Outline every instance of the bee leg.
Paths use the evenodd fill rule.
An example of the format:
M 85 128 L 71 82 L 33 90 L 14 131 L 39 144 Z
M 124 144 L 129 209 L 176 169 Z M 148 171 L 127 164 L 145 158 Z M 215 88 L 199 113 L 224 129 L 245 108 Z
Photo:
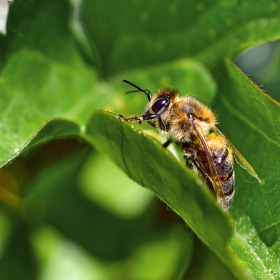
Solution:
M 140 125 L 143 121 L 148 121 L 152 119 L 156 119 L 160 117 L 159 116 L 158 114 L 150 114 L 139 116 L 137 116 L 125 117 L 120 114 L 119 115 L 118 113 L 117 118 L 119 118 L 125 121 L 129 122 L 138 121 Z
M 159 129 L 167 132 L 168 131 L 168 127 L 164 125 L 160 116 L 161 115 L 155 114 L 146 114 L 141 116 L 144 121 L 148 121 L 150 120 L 157 119 L 158 123 L 158 125 Z M 150 124 L 155 127 L 157 126 L 154 124 Z
M 184 157 L 186 160 L 187 167 L 188 165 L 192 170 L 194 166 L 199 172 L 206 182 L 206 184 L 213 193 L 215 194 L 213 183 L 211 179 L 207 173 L 205 171 L 199 162 L 199 161 L 196 160 L 196 154 L 193 150 L 189 149 L 187 144 L 185 144 L 183 148 Z
M 183 149 L 183 151 L 184 155 L 183 155 L 186 160 L 186 165 L 191 169 L 195 168 L 194 167 L 193 161 L 196 156 L 195 152 L 192 151 L 187 149 Z
M 138 121 L 140 125 L 142 122 L 143 121 L 147 121 L 151 120 L 156 119 L 158 120 L 158 124 L 160 129 L 166 131 L 168 131 L 167 127 L 164 125 L 162 121 L 160 116 L 157 114 L 148 114 L 140 116 L 125 117 L 119 114 L 117 117 L 124 120 L 129 122 L 132 121 Z M 167 140 L 162 146 L 165 148 L 167 148 L 172 141 L 171 140 Z M 156 127 L 156 124 L 151 122 L 149 122 L 150 125 L 154 127 Z
M 168 140 L 164 143 L 162 145 L 163 148 L 167 148 L 171 143 L 172 141 L 170 139 Z
M 140 125 L 143 121 L 147 121 L 157 119 L 158 121 L 158 123 L 159 129 L 167 132 L 169 130 L 168 127 L 163 124 L 161 117 L 157 114 L 145 114 L 141 116 L 137 116 L 125 117 L 120 114 L 119 113 L 116 117 L 128 122 L 138 121 Z M 153 126 L 154 127 L 156 127 L 156 124 L 152 123 L 149 124 Z
M 160 116 L 157 114 L 145 114 L 141 116 L 142 119 L 146 121 L 154 119 L 160 119 Z
M 191 161 L 187 160 L 186 159 L 186 164 L 188 168 L 193 169 L 194 169 L 194 165 Z
M 200 173 L 205 180 L 206 182 L 206 184 L 213 193 L 215 194 L 215 192 L 212 180 L 208 175 L 200 164 L 197 160 L 193 160 L 193 163 L 194 165 Z
M 125 117 L 120 114 L 118 114 L 117 117 L 118 118 L 128 122 L 139 121 L 140 123 L 141 119 L 141 116 L 137 116 Z
M 151 122 L 148 123 L 153 127 L 156 128 L 156 124 Z

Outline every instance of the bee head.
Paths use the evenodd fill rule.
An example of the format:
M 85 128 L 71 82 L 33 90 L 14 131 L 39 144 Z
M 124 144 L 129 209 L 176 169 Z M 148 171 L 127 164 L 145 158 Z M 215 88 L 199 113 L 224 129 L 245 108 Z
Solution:
M 161 114 L 165 112 L 168 108 L 171 102 L 176 98 L 178 94 L 178 90 L 170 88 L 171 87 L 166 87 L 160 90 L 152 97 L 152 95 L 149 89 L 143 89 L 129 81 L 125 80 L 122 81 L 126 83 L 127 83 L 136 88 L 136 90 L 131 90 L 126 92 L 126 94 L 136 92 L 141 92 L 145 93 L 149 101 L 149 103 L 146 109 L 145 113 L 156 114 L 160 115 Z

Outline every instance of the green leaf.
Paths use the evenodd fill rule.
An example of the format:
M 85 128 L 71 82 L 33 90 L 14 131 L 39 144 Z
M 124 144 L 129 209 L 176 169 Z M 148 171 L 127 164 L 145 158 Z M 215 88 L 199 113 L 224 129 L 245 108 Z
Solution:
M 127 173 L 129 177 L 141 185 L 152 190 L 157 196 L 182 217 L 191 228 L 228 266 L 232 268 L 233 273 L 241 279 L 245 279 L 240 269 L 235 263 L 233 255 L 229 254 L 227 243 L 231 230 L 230 226 L 230 219 L 221 210 L 214 201 L 211 193 L 203 186 L 197 183 L 194 173 L 190 172 L 175 159 L 170 152 L 162 148 L 160 144 L 136 128 L 116 118 L 115 115 L 106 113 L 101 111 L 96 111 L 93 115 L 87 127 L 86 133 L 90 136 L 90 140 L 99 151 L 105 154 L 118 165 L 121 169 Z
M 0 83 L 0 87 L 2 99 L 0 104 L 0 108 L 2 113 L 0 133 L 2 141 L 0 151 L 1 163 L 5 162 L 12 157 L 14 153 L 24 146 L 42 125 L 49 119 L 55 117 L 71 117 L 79 122 L 85 122 L 94 105 L 88 106 L 88 99 L 97 105 L 100 99 L 102 104 L 102 96 L 96 96 L 92 95 L 93 83 L 89 73 L 85 74 L 79 71 L 75 71 L 71 68 L 64 67 L 51 61 L 38 53 L 25 50 L 19 52 L 12 56 L 2 71 Z M 49 140 L 56 137 L 66 136 L 69 125 L 63 128 L 59 124 L 57 128 L 53 127 L 53 133 L 44 136 L 45 141 Z M 73 135 L 73 129 L 68 132 Z M 73 122 L 70 126 L 77 126 Z M 78 134 L 77 127 L 74 134 Z M 63 134 L 61 130 L 64 130 Z
M 234 280 L 236 279 L 230 271 L 220 260 L 215 254 L 202 243 L 199 239 L 194 239 L 194 251 L 192 261 L 185 273 L 182 279 L 195 280 L 199 279 L 204 280 L 221 279 Z
M 224 58 L 228 58 L 235 59 L 240 53 L 253 46 L 265 42 L 279 40 L 280 36 L 279 28 L 280 26 L 279 11 L 277 7 L 279 3 L 272 1 L 269 2 L 265 1 L 263 3 L 259 2 L 257 3 L 261 5 L 257 7 L 259 13 L 265 5 L 266 8 L 261 15 L 257 15 L 255 19 L 251 19 L 247 16 L 245 20 L 250 19 L 249 21 L 240 26 L 240 22 L 236 24 L 235 28 L 230 28 L 229 32 L 225 32 L 221 39 L 215 41 L 211 46 L 195 55 L 195 59 L 205 64 L 211 70 L 212 74 L 218 77 L 223 74 L 222 69 L 223 71 Z M 252 13 L 250 0 L 245 4 L 244 0 L 240 6 L 238 3 L 238 10 L 242 9 L 246 4 L 247 8 L 241 12 L 247 13 Z M 235 13 L 234 11 L 230 18 L 224 19 L 230 21 L 234 18 L 238 18 Z M 219 54 L 219 57 L 216 55 Z
M 74 136 L 76 137 L 80 131 L 80 127 L 76 124 L 68 120 L 60 118 L 54 118 L 45 123 L 27 142 L 26 141 L 20 150 L 14 149 L 16 153 L 13 158 L 17 157 L 18 155 L 38 146 L 44 144 L 44 143 L 56 138 L 61 138 Z M 13 138 L 9 135 L 12 138 L 5 138 L 4 137 L 5 141 L 3 141 L 11 144 L 4 146 L 2 151 L 4 158 L 10 156 L 10 152 L 15 146 L 15 140 L 19 140 Z M 22 145 L 21 141 L 18 145 Z M 10 161 L 13 159 L 11 158 L 8 160 Z M 5 135 L 8 136 L 8 134 Z
M 233 58 L 247 47 L 259 42 L 280 39 L 279 1 L 265 0 L 255 2 L 252 10 L 252 2 L 248 0 L 240 2 L 233 0 L 226 1 L 222 0 L 209 2 L 205 1 L 199 2 L 192 0 L 188 1 L 178 0 L 170 2 L 154 1 L 122 1 L 122 5 L 114 0 L 106 2 L 106 7 L 103 2 L 93 1 L 84 1 L 83 10 L 83 24 L 95 54 L 95 63 L 100 71 L 106 75 L 142 66 L 146 67 L 152 64 L 160 63 L 184 57 L 185 58 L 196 57 L 210 68 L 214 75 L 223 62 L 224 57 Z
M 279 186 L 279 168 L 280 150 L 279 146 L 280 140 L 280 126 L 279 103 L 272 99 L 264 93 L 241 72 L 241 71 L 228 60 L 224 78 L 221 82 L 221 90 L 223 93 L 215 107 L 219 114 L 221 122 L 220 126 L 222 130 L 229 138 L 256 170 L 262 182 L 261 185 L 245 172 L 242 172 L 237 166 L 236 177 L 236 192 L 234 201 L 230 211 L 233 216 L 235 221 L 236 231 L 230 243 L 233 250 L 248 267 L 252 267 L 256 278 L 260 275 L 266 275 L 267 279 L 273 279 L 280 273 L 277 261 L 279 257 L 279 224 L 278 219 L 280 211 L 279 201 L 280 194 L 276 187 Z
M 58 1 L 51 0 L 47 2 L 43 1 L 17 1 L 17 3 L 10 6 L 10 8 L 7 23 L 7 33 L 3 47 L 5 61 L 9 60 L 9 57 L 23 48 L 42 53 L 53 61 L 67 66 L 78 67 L 82 70 L 83 64 L 81 57 L 77 51 L 76 46 L 69 29 L 70 9 L 69 1 L 64 0 Z M 36 77 L 38 73 L 37 71 L 36 75 L 30 75 L 30 78 Z
M 88 65 L 84 62 L 77 48 L 68 26 L 70 10 L 68 2 L 64 0 L 59 2 L 55 1 L 33 1 L 29 2 L 19 1 L 11 6 L 7 24 L 7 34 L 2 38 L 3 44 L 1 50 L 1 74 L 0 83 L 1 101 L 0 105 L 1 115 L 0 135 L 2 140 L 0 151 L 0 161 L 1 165 L 17 155 L 19 150 L 33 148 L 27 144 L 35 137 L 39 128 L 50 119 L 56 117 L 65 117 L 75 121 L 71 124 L 66 124 L 64 131 L 59 124 L 50 135 L 45 134 L 44 141 L 48 141 L 54 138 L 73 136 L 73 130 L 68 126 L 76 126 L 75 135 L 79 134 L 76 123 L 84 124 L 92 110 L 104 106 L 108 101 L 108 96 L 103 95 L 106 90 L 97 86 L 96 73 L 93 68 L 89 69 Z

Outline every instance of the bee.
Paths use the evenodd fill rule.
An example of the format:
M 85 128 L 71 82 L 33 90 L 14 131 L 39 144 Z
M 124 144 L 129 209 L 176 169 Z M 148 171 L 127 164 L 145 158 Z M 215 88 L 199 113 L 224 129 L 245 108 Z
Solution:
M 224 210 L 228 210 L 234 198 L 235 173 L 233 167 L 234 163 L 234 159 L 253 176 L 260 181 L 258 176 L 253 168 L 226 137 L 216 126 L 217 119 L 214 113 L 205 105 L 191 96 L 179 97 L 178 90 L 168 87 L 160 89 L 153 97 L 150 90 L 141 88 L 129 81 L 125 80 L 122 81 L 136 88 L 125 93 L 142 92 L 146 94 L 149 102 L 143 114 L 138 116 L 125 117 L 121 115 L 116 116 L 124 121 L 131 122 L 136 121 L 140 124 L 145 121 L 167 136 L 167 140 L 163 145 L 164 149 L 173 142 L 181 147 L 187 166 L 196 170 L 199 176 L 206 184 L 206 185 L 215 196 L 218 202 Z

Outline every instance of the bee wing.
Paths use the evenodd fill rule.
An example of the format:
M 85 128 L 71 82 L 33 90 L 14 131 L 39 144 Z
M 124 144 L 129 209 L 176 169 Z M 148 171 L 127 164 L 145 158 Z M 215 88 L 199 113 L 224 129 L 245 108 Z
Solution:
M 235 160 L 242 168 L 246 169 L 249 174 L 254 177 L 260 182 L 261 182 L 256 172 L 253 168 L 248 162 L 242 155 L 235 147 L 227 138 L 216 126 L 212 126 L 211 128 L 226 141 L 226 143 L 230 146 L 233 151 Z
M 190 123 L 195 131 L 201 142 L 204 148 L 205 153 L 207 158 L 211 173 L 211 182 L 212 180 L 214 190 L 216 194 L 217 200 L 222 204 L 225 209 L 227 209 L 225 196 L 222 187 L 222 185 L 219 178 L 216 167 L 215 165 L 208 146 L 206 142 L 200 127 L 193 116 L 192 115 L 188 115 L 188 116 Z M 216 178 L 213 181 L 212 178 Z

